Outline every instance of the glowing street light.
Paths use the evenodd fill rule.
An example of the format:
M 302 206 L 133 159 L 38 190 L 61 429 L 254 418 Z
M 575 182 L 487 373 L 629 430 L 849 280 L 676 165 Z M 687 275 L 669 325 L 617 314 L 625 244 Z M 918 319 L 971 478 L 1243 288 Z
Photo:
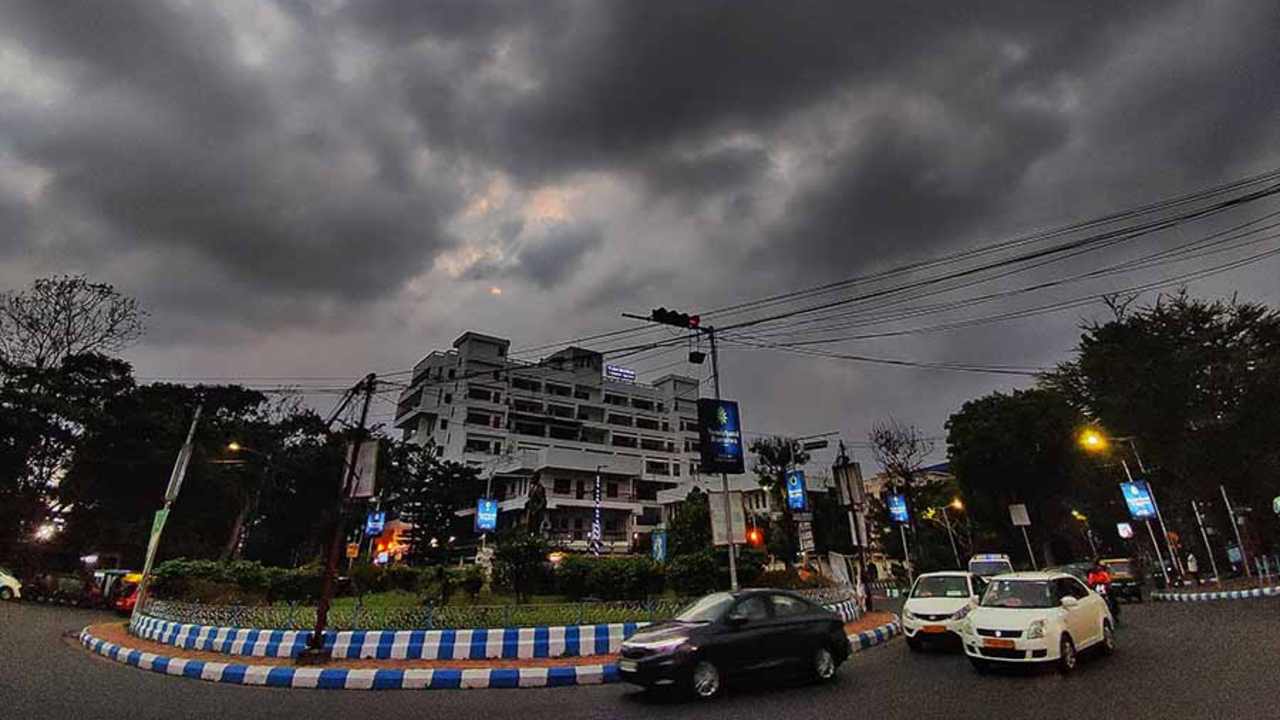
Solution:
M 56 526 L 51 523 L 45 523 L 38 527 L 34 533 L 34 537 L 37 541 L 46 542 L 53 538 L 57 531 Z
M 950 503 L 950 507 L 958 511 L 963 511 L 965 506 L 964 505 L 960 498 L 956 498 Z
M 228 451 L 233 452 L 238 452 L 244 449 L 242 445 L 235 441 L 231 441 L 226 446 Z
M 1085 449 L 1092 452 L 1103 452 L 1107 450 L 1109 443 L 1105 435 L 1096 429 L 1091 428 L 1083 431 L 1079 438 L 1080 445 Z

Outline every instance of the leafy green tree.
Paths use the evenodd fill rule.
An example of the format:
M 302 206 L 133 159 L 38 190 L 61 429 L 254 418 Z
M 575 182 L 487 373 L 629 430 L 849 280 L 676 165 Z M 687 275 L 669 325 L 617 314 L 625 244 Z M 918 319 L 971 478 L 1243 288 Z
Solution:
M 526 602 L 544 578 L 549 549 L 545 540 L 541 535 L 532 533 L 523 528 L 516 527 L 499 534 L 494 558 L 496 574 L 500 579 L 499 584 L 509 588 L 515 595 L 518 602 Z
M 474 504 L 482 488 L 476 468 L 458 462 L 443 460 L 435 456 L 434 447 L 405 442 L 387 444 L 386 469 L 383 476 L 383 505 L 414 526 L 408 534 L 410 564 L 443 563 L 447 558 L 450 537 L 466 536 L 468 520 L 457 517 L 456 511 Z
M 684 555 L 700 552 L 710 547 L 712 542 L 710 510 L 708 495 L 695 487 L 678 507 L 673 518 L 668 523 L 668 554 L 671 559 Z
M 1086 472 L 1075 438 L 1083 418 L 1060 393 L 1038 388 L 1005 394 L 997 392 L 965 403 L 946 423 L 950 469 L 955 476 L 967 511 L 991 544 L 976 551 L 1009 550 L 1022 545 L 1021 537 L 1009 522 L 1008 505 L 1026 503 L 1034 532 L 1043 539 L 1042 564 L 1055 562 L 1048 546 L 1054 535 L 1070 535 L 1070 510 L 1080 503 L 1078 478 Z

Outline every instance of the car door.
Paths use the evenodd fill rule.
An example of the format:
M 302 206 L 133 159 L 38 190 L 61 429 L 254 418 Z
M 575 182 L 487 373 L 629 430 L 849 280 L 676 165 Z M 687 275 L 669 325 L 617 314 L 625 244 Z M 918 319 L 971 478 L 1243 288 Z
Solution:
M 727 625 L 723 643 L 719 644 L 718 653 L 719 665 L 729 672 L 749 671 L 765 667 L 773 663 L 778 654 L 774 646 L 777 642 L 771 607 L 764 594 L 754 594 L 739 599 L 726 616 Z
M 823 628 L 816 615 L 814 606 L 802 599 L 792 596 L 778 593 L 770 595 L 774 617 L 773 622 L 776 632 L 769 640 L 779 655 L 795 663 L 806 662 L 812 657 L 822 639 Z
M 1095 641 L 1102 641 L 1102 619 L 1107 616 L 1108 610 L 1106 599 L 1098 593 L 1092 591 L 1084 584 L 1076 579 L 1072 579 L 1073 591 L 1081 604 L 1087 608 L 1087 612 L 1082 613 L 1082 621 L 1086 623 L 1089 636 Z
M 1071 597 L 1077 600 L 1077 604 L 1071 608 L 1062 607 L 1065 613 L 1065 624 L 1077 648 L 1082 649 L 1096 640 L 1097 630 L 1091 627 L 1096 611 L 1088 599 L 1089 591 L 1078 581 L 1072 578 L 1060 578 L 1055 582 L 1060 603 L 1062 598 Z M 1080 591 L 1084 593 L 1083 598 Z

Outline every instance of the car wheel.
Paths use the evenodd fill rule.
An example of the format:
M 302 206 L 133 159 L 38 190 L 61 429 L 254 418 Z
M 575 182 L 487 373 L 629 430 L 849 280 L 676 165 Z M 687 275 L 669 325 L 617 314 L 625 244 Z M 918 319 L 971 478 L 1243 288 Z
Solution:
M 837 666 L 834 655 L 828 647 L 822 647 L 817 650 L 812 661 L 812 671 L 817 680 L 823 682 L 827 682 L 834 678 L 836 674 Z
M 14 595 L 12 589 L 8 587 L 0 587 L 0 601 L 8 601 L 13 599 Z
M 1116 644 L 1114 632 L 1111 622 L 1103 621 L 1103 636 L 1101 644 L 1102 654 L 1108 656 L 1114 653 L 1116 648 Z
M 980 675 L 984 675 L 988 673 L 990 669 L 990 665 L 987 661 L 973 657 L 969 657 L 970 662 L 974 670 Z
M 701 700 L 710 700 L 719 695 L 722 689 L 722 682 L 721 673 L 715 665 L 708 661 L 702 660 L 695 664 L 690 677 L 690 689 L 694 696 Z
M 922 648 L 922 642 L 916 638 L 908 637 L 906 639 L 906 643 L 908 647 L 911 651 L 920 651 Z
M 1064 675 L 1069 674 L 1075 670 L 1078 660 L 1074 644 L 1070 637 L 1064 635 L 1060 642 L 1060 653 L 1058 661 L 1058 671 Z

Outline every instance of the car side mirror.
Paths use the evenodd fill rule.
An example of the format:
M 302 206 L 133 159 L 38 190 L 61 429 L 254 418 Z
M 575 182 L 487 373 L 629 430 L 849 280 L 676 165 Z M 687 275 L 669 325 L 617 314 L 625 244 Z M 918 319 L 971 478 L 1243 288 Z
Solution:
M 1079 604 L 1079 600 L 1072 596 L 1066 596 L 1061 599 L 1061 606 L 1066 609 L 1069 610 L 1076 608 Z

